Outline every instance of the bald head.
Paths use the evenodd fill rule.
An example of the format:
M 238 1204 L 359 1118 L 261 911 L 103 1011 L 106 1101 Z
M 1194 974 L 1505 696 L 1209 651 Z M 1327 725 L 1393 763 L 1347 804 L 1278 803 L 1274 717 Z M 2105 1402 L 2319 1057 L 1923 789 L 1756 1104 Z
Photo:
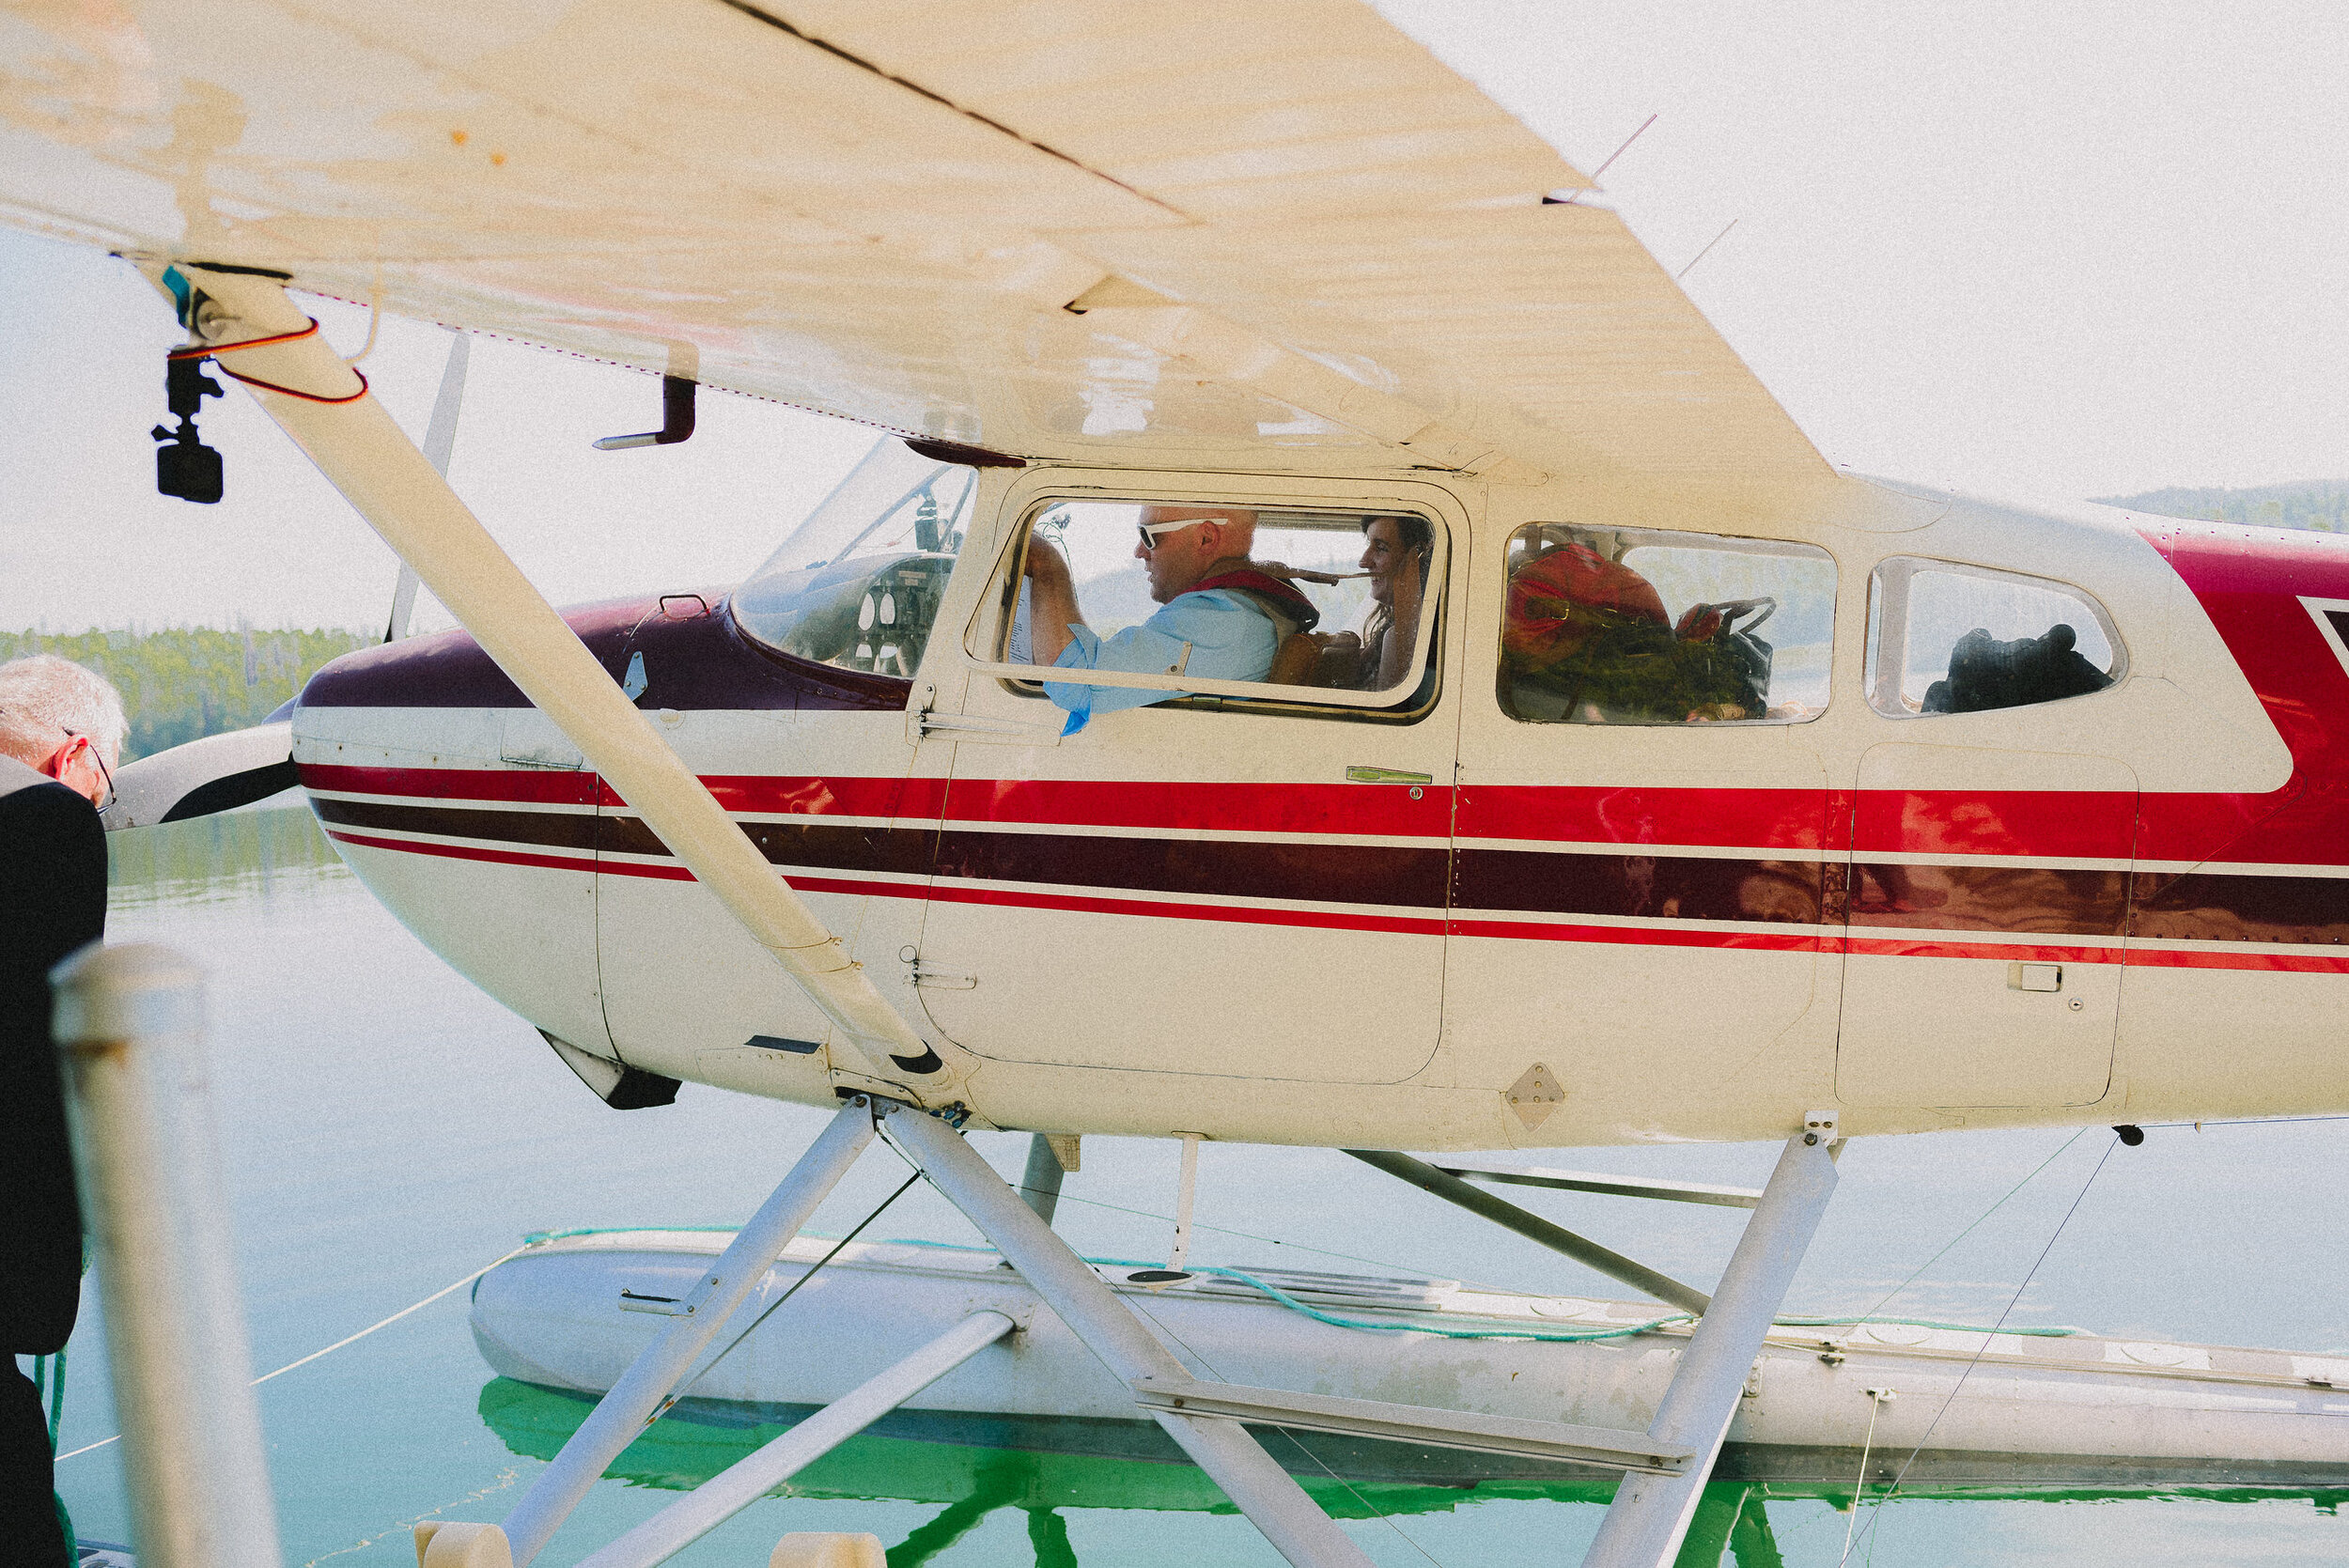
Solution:
M 1248 558 L 1252 553 L 1257 518 L 1253 509 L 1209 505 L 1143 505 L 1138 519 L 1148 536 L 1136 544 L 1135 555 L 1145 563 L 1154 601 L 1164 604 L 1182 594 L 1208 574 L 1208 568 L 1221 560 Z

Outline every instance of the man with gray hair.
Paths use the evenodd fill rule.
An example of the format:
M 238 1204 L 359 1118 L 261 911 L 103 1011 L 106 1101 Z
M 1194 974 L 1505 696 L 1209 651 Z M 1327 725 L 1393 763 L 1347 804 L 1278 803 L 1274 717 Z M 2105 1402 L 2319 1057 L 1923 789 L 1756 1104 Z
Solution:
M 102 810 L 111 800 L 111 770 L 119 757 L 128 727 L 121 697 L 111 684 L 92 671 L 54 655 L 39 654 L 0 664 L 0 753 L 68 786 Z M 27 781 L 10 774 L 19 788 Z
M 12 1561 L 63 1566 L 73 1560 L 54 1489 L 53 1452 L 39 1392 L 15 1364 L 15 1355 L 51 1356 L 64 1349 L 78 1312 L 83 1238 L 56 1055 L 51 1035 L 48 970 L 65 956 L 103 935 L 108 860 L 99 813 L 111 802 L 111 777 L 127 727 L 120 697 L 103 678 L 64 659 L 39 655 L 0 665 L 0 1258 L 8 1259 L 8 1287 L 0 1293 L 0 1334 L 9 1358 L 0 1382 L 0 1536 Z

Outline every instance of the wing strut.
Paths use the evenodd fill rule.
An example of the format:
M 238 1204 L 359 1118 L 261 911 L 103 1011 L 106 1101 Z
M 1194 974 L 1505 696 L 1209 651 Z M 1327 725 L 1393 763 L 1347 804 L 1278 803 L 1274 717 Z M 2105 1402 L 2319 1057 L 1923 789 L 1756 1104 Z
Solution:
M 1687 1444 L 1697 1451 L 1701 1460 L 1675 1475 L 1628 1474 L 1614 1495 L 1581 1568 L 1672 1568 L 1704 1495 L 1704 1487 L 1758 1355 L 1836 1185 L 1835 1157 L 1841 1143 L 1835 1112 L 1815 1110 L 1806 1114 L 1804 1128 L 1789 1139 L 1647 1430 L 1651 1439 Z
M 257 400 L 459 623 L 681 862 L 781 963 L 833 1024 L 833 1072 L 849 1083 L 934 1107 L 953 1103 L 964 1076 L 961 1053 L 949 1045 L 952 1063 L 920 1038 L 650 724 L 364 385 L 365 381 L 328 347 L 273 278 L 181 265 L 177 271 L 198 288 L 183 313 L 196 342 L 235 356 L 236 377 L 253 386 Z

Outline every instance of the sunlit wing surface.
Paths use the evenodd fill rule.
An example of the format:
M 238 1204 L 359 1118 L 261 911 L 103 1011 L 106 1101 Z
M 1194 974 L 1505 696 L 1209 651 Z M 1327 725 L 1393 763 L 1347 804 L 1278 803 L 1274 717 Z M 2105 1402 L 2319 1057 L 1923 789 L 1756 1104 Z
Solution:
M 1068 1 L 615 0 L 497 7 L 207 0 L 31 0 L 0 16 L 0 213 L 24 225 L 138 254 L 286 270 L 298 287 L 657 371 L 689 349 L 700 380 L 913 433 L 1027 456 L 1161 466 L 1565 474 L 1736 507 L 1784 506 L 1830 479 L 1809 442 L 1611 211 L 1541 199 L 1590 182 L 1498 106 L 1352 0 L 1134 7 Z

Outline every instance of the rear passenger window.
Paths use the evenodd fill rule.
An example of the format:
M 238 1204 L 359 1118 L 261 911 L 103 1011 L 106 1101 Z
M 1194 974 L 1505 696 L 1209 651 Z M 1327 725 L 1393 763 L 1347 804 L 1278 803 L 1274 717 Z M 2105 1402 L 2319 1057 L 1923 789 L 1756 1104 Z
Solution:
M 1948 562 L 1896 556 L 1880 563 L 1872 579 L 1867 684 L 1871 706 L 1887 717 L 1905 718 L 2012 708 L 2091 694 L 2113 685 L 2124 671 L 2124 649 L 2108 614 L 2084 591 L 2056 581 Z
M 1828 703 L 1836 578 L 1833 559 L 1823 550 L 1797 543 L 1688 533 L 1537 522 L 1519 529 L 1510 539 L 1498 693 L 1505 712 L 1525 722 L 1613 724 L 1789 723 L 1816 719 Z

